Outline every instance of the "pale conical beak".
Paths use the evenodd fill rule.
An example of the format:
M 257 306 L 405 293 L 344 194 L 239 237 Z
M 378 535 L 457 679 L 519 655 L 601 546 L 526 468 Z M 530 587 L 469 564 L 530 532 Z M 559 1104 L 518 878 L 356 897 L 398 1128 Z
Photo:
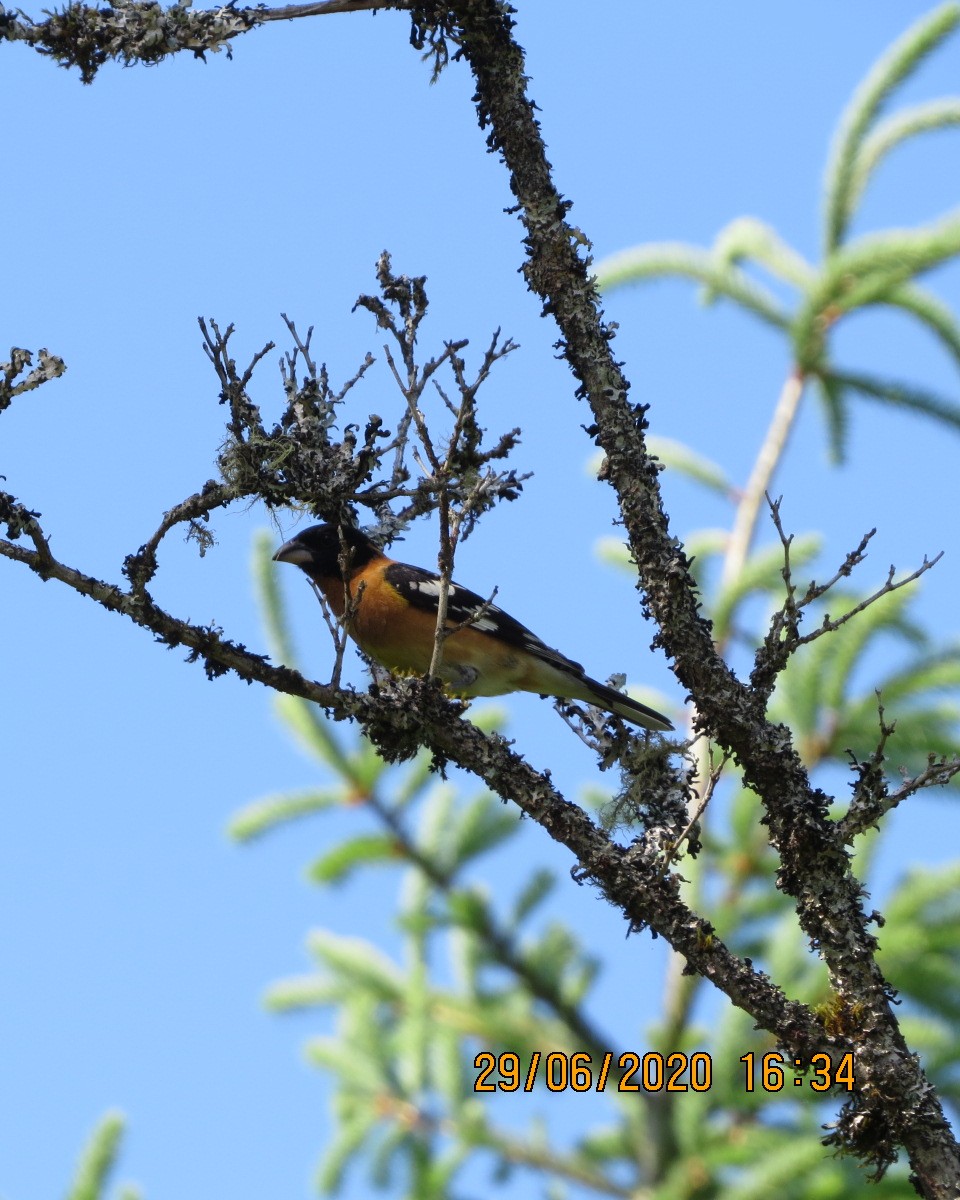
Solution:
M 282 544 L 272 557 L 274 562 L 285 562 L 297 565 L 303 565 L 309 563 L 312 559 L 311 553 L 296 537 Z

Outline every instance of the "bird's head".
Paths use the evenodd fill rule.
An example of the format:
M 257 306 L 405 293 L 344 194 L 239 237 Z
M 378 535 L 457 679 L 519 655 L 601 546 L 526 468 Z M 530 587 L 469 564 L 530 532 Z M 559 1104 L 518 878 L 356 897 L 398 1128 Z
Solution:
M 381 553 L 366 536 L 352 526 L 339 527 L 329 524 L 319 524 L 301 531 L 282 545 L 273 556 L 273 561 L 290 563 L 300 567 L 313 578 L 339 578 L 341 574 L 340 563 L 344 542 L 350 557 L 351 569 L 355 571 Z

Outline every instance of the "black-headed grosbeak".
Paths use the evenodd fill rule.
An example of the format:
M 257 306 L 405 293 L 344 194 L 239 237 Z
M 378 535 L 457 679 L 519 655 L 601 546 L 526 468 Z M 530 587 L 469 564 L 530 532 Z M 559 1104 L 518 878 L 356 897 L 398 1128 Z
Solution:
M 349 611 L 345 629 L 367 655 L 394 673 L 427 675 L 434 645 L 440 587 L 440 576 L 421 568 L 401 563 L 384 555 L 364 534 L 352 527 L 341 528 L 349 560 L 345 576 L 341 568 L 342 544 L 337 526 L 322 524 L 305 529 L 280 547 L 273 560 L 298 565 L 318 587 L 338 621 Z M 502 609 L 456 583 L 449 584 L 446 627 L 455 630 L 445 639 L 439 673 L 449 692 L 462 697 L 497 695 L 519 690 L 586 702 L 651 730 L 670 731 L 674 725 L 662 714 L 587 676 L 582 666 L 551 648 Z

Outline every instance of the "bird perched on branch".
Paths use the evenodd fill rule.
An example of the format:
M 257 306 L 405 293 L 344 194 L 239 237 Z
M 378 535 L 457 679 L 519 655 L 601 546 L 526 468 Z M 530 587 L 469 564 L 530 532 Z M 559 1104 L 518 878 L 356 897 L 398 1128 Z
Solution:
M 344 621 L 347 632 L 367 655 L 395 674 L 428 674 L 434 649 L 441 581 L 437 574 L 387 558 L 366 535 L 352 527 L 321 524 L 306 529 L 282 544 L 273 560 L 298 565 L 319 589 L 336 618 Z M 674 727 L 664 715 L 587 676 L 582 666 L 548 646 L 502 609 L 452 581 L 448 591 L 446 628 L 451 631 L 444 641 L 438 673 L 450 693 L 463 697 L 495 695 L 523 691 L 587 702 L 651 730 L 668 731 Z

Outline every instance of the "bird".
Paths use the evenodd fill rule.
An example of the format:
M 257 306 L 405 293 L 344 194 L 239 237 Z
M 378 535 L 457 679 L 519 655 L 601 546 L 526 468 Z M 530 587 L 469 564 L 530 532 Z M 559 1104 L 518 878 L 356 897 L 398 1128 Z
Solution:
M 335 616 L 366 655 L 398 675 L 428 675 L 433 653 L 441 584 L 439 574 L 389 558 L 360 530 L 351 525 L 318 524 L 302 530 L 279 547 L 272 560 L 299 566 L 322 594 Z M 581 700 L 652 731 L 669 732 L 675 727 L 665 715 L 588 676 L 581 665 L 549 646 L 503 609 L 457 583 L 449 583 L 446 628 L 453 630 L 443 643 L 439 675 L 449 693 L 464 698 L 523 691 L 570 700 Z

